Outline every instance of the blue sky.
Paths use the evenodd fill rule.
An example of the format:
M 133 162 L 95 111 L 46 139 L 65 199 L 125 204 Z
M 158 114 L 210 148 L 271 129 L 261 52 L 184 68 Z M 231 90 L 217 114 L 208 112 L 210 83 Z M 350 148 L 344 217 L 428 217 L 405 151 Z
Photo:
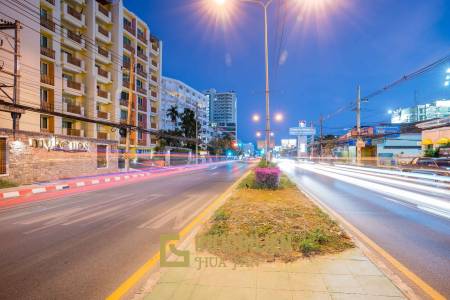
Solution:
M 269 12 L 269 30 L 271 85 L 271 109 L 273 113 L 280 112 L 286 117 L 281 124 L 272 124 L 277 140 L 288 137 L 288 128 L 297 124 L 299 119 L 317 123 L 320 114 L 327 115 L 348 104 L 355 99 L 356 85 L 360 83 L 363 96 L 401 77 L 450 53 L 450 0 L 322 0 L 326 4 L 320 9 L 309 9 L 292 5 L 295 0 L 275 0 Z M 181 80 L 200 91 L 213 87 L 220 91 L 235 90 L 238 95 L 238 137 L 244 141 L 254 141 L 256 131 L 264 129 L 263 123 L 255 124 L 250 120 L 253 113 L 264 115 L 264 63 L 262 11 L 257 5 L 238 4 L 225 20 L 216 18 L 211 12 L 204 9 L 204 0 L 125 0 L 125 5 L 149 24 L 151 31 L 163 40 L 163 75 Z M 387 109 L 413 105 L 415 90 L 418 104 L 450 97 L 450 87 L 443 87 L 445 69 L 450 68 L 448 63 L 373 99 L 363 106 L 363 125 L 389 120 Z M 347 110 L 325 121 L 325 133 L 342 133 L 342 129 L 353 126 L 355 117 L 353 111 Z

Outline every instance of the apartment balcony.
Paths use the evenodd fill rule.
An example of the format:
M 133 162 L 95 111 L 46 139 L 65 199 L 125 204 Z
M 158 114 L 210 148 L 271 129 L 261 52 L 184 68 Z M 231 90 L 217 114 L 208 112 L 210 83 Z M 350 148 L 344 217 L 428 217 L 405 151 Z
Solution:
M 63 69 L 65 69 L 76 73 L 80 73 L 85 72 L 85 66 L 84 61 L 81 60 L 73 56 L 66 54 L 68 53 L 63 53 L 63 62 L 62 60 Z
M 105 49 L 98 46 L 98 48 L 96 56 L 96 60 L 104 64 L 110 64 L 111 62 L 111 52 Z
M 108 44 L 111 43 L 111 35 L 109 31 L 103 27 L 99 25 L 97 25 L 96 33 L 96 37 L 101 41 L 104 43 Z
M 85 0 L 71 0 L 74 2 L 82 6 L 86 5 L 85 4 Z
M 102 111 L 99 111 L 98 109 L 97 114 L 97 118 L 108 120 L 110 119 L 110 113 Z
M 157 115 L 158 113 L 158 109 L 157 108 L 152 106 L 151 109 L 151 114 L 153 115 Z
M 146 45 L 147 45 L 147 37 L 146 39 L 145 34 L 141 33 L 138 33 L 137 36 L 140 41 Z
M 77 50 L 81 50 L 85 48 L 85 40 L 79 35 L 74 32 L 69 30 L 63 27 L 62 32 L 62 43 L 68 47 Z
M 158 94 L 157 92 L 152 90 L 150 93 L 150 100 L 154 101 L 158 101 Z
M 40 18 L 40 22 L 41 26 L 54 33 L 55 31 L 55 24 L 50 18 L 41 16 Z
M 159 65 L 156 61 L 152 60 L 150 66 L 150 68 L 154 71 L 158 71 L 159 67 Z
M 147 95 L 147 89 L 146 89 L 142 87 L 137 87 L 136 91 L 141 94 L 146 95 Z
M 47 85 L 54 86 L 54 76 L 52 76 L 48 74 L 41 74 L 40 77 L 40 82 Z
M 108 133 L 104 132 L 102 132 L 98 131 L 97 134 L 97 139 L 104 140 L 108 140 L 109 138 L 109 137 Z
M 102 21 L 106 23 L 111 23 L 112 19 L 111 18 L 111 12 L 105 7 L 98 2 L 96 0 L 96 17 Z
M 147 112 L 147 105 L 146 104 L 140 105 L 138 103 L 138 110 L 143 112 Z
M 123 79 L 122 82 L 122 86 L 128 89 L 133 89 L 134 91 L 134 84 L 132 85 L 130 84 L 130 80 L 128 79 Z
M 137 56 L 146 62 L 148 61 L 148 57 L 144 52 L 140 51 L 139 51 L 137 52 Z
M 158 129 L 157 123 L 151 123 L 151 129 Z
M 147 140 L 145 139 L 141 139 L 139 140 L 138 141 L 138 145 L 141 146 L 147 146 Z
M 135 46 L 131 44 L 124 43 L 123 46 L 123 48 L 134 54 L 136 50 L 135 51 Z
M 40 105 L 40 107 L 41 109 L 49 112 L 53 112 L 54 110 L 54 103 L 47 101 L 45 101 L 41 100 Z
M 131 25 L 129 25 L 124 23 L 124 29 L 128 32 L 134 36 L 136 36 L 136 28 Z
M 146 80 L 147 80 L 147 76 L 148 74 L 142 69 L 137 69 L 136 72 L 138 75 L 142 77 Z
M 150 82 L 156 86 L 158 85 L 158 77 L 154 75 L 151 75 L 150 78 Z
M 128 99 L 120 99 L 120 101 L 119 101 L 121 106 L 125 106 L 128 107 Z
M 128 70 L 132 69 L 131 68 L 131 64 L 130 61 L 123 61 L 122 66 L 124 68 Z
M 55 0 L 45 0 L 45 2 L 46 4 L 51 6 L 52 7 L 56 6 L 55 5 Z
M 71 6 L 68 3 L 64 2 L 62 4 L 62 19 L 66 21 L 72 25 L 76 27 L 84 27 L 85 25 L 85 15 L 77 9 Z
M 54 50 L 50 48 L 46 48 L 41 46 L 40 49 L 40 51 L 41 55 L 46 56 L 44 57 L 49 58 L 53 60 L 55 59 L 55 52 Z
M 68 78 L 63 78 L 63 93 L 65 93 L 74 96 L 83 96 L 85 92 L 84 84 L 72 80 L 66 79 Z
M 111 73 L 101 68 L 96 67 L 96 77 L 98 82 L 105 84 L 107 84 L 111 82 Z
M 78 115 L 83 115 L 84 117 L 84 107 L 80 106 L 80 105 L 64 102 L 63 103 L 63 111 L 67 113 Z
M 138 123 L 138 127 L 142 128 L 143 129 L 147 129 L 147 122 L 145 121 L 139 121 Z
M 80 129 L 64 128 L 62 128 L 62 134 L 64 135 L 80 137 L 84 137 L 84 130 Z
M 153 42 L 151 48 L 151 53 L 156 56 L 160 55 L 159 54 L 159 46 L 154 44 Z
M 99 102 L 106 104 L 110 104 L 111 102 L 111 96 L 110 92 L 105 91 L 100 89 L 97 89 L 96 100 Z

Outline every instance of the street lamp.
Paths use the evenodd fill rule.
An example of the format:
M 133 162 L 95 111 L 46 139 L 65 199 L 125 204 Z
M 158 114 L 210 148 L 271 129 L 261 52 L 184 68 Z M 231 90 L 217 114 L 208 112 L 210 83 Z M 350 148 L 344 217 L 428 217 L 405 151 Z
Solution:
M 283 115 L 280 113 L 276 113 L 274 117 L 275 119 L 275 121 L 279 122 L 283 121 Z
M 252 119 L 254 122 L 258 122 L 260 120 L 260 116 L 258 114 L 254 114 L 252 117 Z
M 257 131 L 259 132 L 256 132 L 256 137 L 261 137 L 261 132 Z

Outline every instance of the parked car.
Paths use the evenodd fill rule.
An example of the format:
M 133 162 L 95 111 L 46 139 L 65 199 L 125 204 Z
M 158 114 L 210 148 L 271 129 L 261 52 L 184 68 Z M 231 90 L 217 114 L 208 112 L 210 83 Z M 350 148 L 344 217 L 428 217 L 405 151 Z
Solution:
M 439 158 L 421 157 L 417 157 L 412 160 L 405 171 L 411 171 L 430 174 L 442 175 L 446 176 L 450 176 L 450 158 Z

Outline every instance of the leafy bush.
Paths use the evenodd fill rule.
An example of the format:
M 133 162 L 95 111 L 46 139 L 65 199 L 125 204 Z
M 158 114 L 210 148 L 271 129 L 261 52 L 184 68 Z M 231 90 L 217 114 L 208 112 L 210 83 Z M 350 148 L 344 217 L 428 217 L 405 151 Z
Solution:
M 275 167 L 267 167 L 265 168 L 256 168 L 255 171 L 255 184 L 256 188 L 269 189 L 276 189 L 279 187 L 280 183 L 280 175 L 281 173 L 279 168 Z

